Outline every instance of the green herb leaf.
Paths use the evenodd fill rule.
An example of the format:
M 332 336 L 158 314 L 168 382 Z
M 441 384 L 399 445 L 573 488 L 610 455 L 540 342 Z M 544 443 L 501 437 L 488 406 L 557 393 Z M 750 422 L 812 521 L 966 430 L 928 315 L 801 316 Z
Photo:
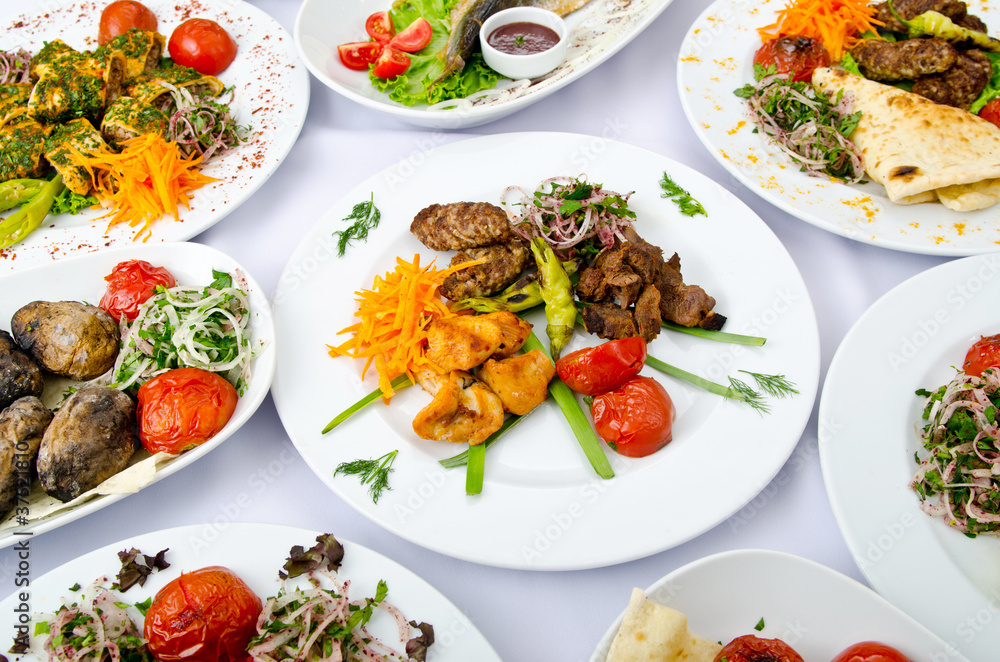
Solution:
M 670 199 L 678 205 L 682 214 L 689 216 L 700 214 L 707 216 L 707 213 L 701 203 L 691 197 L 688 191 L 681 187 L 672 180 L 665 171 L 659 183 L 664 192 L 660 197 Z
M 217 290 L 221 290 L 227 288 L 232 287 L 233 280 L 231 274 L 213 269 L 212 271 L 213 281 L 209 287 Z
M 761 618 L 758 623 L 754 626 L 754 629 L 759 632 L 763 630 L 765 626 L 765 623 L 763 618 Z
M 342 220 L 347 221 L 355 221 L 345 230 L 332 233 L 338 238 L 338 256 L 343 256 L 348 246 L 355 240 L 366 241 L 369 231 L 377 226 L 381 217 L 380 210 L 374 205 L 373 192 L 369 201 L 363 201 L 354 205 L 350 214 Z
M 771 375 L 751 372 L 744 370 L 738 370 L 751 376 L 762 391 L 770 396 L 780 398 L 787 397 L 800 393 L 795 387 L 794 383 L 786 379 L 784 375 Z
M 393 471 L 392 464 L 399 450 L 394 450 L 376 459 L 358 460 L 339 464 L 332 475 L 335 477 L 340 474 L 347 475 L 360 475 L 362 485 L 369 484 L 369 494 L 376 505 L 384 490 L 392 490 L 388 482 L 388 476 Z

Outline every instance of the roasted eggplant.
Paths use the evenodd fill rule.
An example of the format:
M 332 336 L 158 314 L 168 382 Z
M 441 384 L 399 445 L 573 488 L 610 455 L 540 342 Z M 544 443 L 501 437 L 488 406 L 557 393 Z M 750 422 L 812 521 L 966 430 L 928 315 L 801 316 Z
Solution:
M 4 517 L 14 506 L 19 495 L 24 499 L 36 474 L 35 465 L 43 435 L 54 415 L 37 397 L 27 396 L 17 400 L 0 413 L 0 518 Z
M 42 371 L 32 358 L 26 353 L 21 350 L 8 332 L 0 330 L 0 410 L 4 409 L 20 398 L 27 396 L 41 396 L 44 387 Z
M 106 312 L 94 306 L 72 301 L 56 302 L 35 301 L 19 309 L 11 320 L 12 333 L 19 346 L 31 355 L 42 368 L 56 374 L 78 380 L 91 380 L 103 374 L 113 367 L 118 354 L 120 334 L 117 323 Z

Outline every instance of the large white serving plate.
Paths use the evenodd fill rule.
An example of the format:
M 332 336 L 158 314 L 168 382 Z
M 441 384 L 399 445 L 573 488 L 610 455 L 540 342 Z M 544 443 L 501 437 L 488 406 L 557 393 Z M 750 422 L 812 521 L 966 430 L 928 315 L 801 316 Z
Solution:
M 251 4 L 237 0 L 151 0 L 144 2 L 158 17 L 158 31 L 169 38 L 173 29 L 187 18 L 202 17 L 218 21 L 238 43 L 237 58 L 218 78 L 236 91 L 231 106 L 237 123 L 251 128 L 250 138 L 233 151 L 207 165 L 202 172 L 220 180 L 194 192 L 190 210 L 180 209 L 180 223 L 166 216 L 153 224 L 149 242 L 188 240 L 218 222 L 247 200 L 274 172 L 291 149 L 305 120 L 309 99 L 309 74 L 297 56 L 292 38 L 275 20 Z M 20 243 L 0 252 L 0 270 L 12 270 L 63 258 L 72 254 L 131 244 L 136 231 L 123 223 L 108 230 L 107 220 L 95 221 L 104 211 L 87 210 L 77 215 L 64 214 L 47 218 L 41 227 Z M 80 51 L 95 49 L 102 4 L 86 0 L 35 2 L 21 13 L 0 20 L 0 50 L 25 49 L 34 53 L 47 41 L 58 38 Z
M 130 259 L 141 259 L 169 269 L 179 285 L 207 285 L 213 281 L 212 270 L 242 273 L 246 279 L 251 311 L 250 327 L 257 354 L 251 364 L 251 374 L 245 392 L 240 398 L 232 416 L 224 428 L 207 442 L 160 465 L 152 482 L 169 476 L 202 457 L 235 433 L 254 413 L 267 394 L 274 374 L 276 354 L 273 318 L 268 300 L 260 285 L 232 258 L 216 249 L 198 243 L 174 242 L 162 244 L 141 244 L 71 257 L 49 265 L 43 265 L 0 276 L 0 290 L 5 294 L 0 300 L 0 328 L 9 331 L 12 314 L 23 305 L 36 300 L 80 300 L 96 305 L 105 290 L 104 278 L 117 263 Z M 56 528 L 116 502 L 127 494 L 98 496 L 73 507 L 40 519 L 33 519 L 23 526 L 15 526 L 13 512 L 0 524 L 0 548 L 22 540 L 26 531 L 36 535 Z
M 786 0 L 717 0 L 694 22 L 681 45 L 678 61 L 678 85 L 682 106 L 696 134 L 717 161 L 747 187 L 782 210 L 824 230 L 865 243 L 908 252 L 941 255 L 970 255 L 996 251 L 1000 237 L 1000 210 L 997 206 L 976 212 L 954 212 L 939 204 L 897 205 L 891 202 L 881 184 L 847 185 L 836 180 L 807 176 L 784 155 L 768 145 L 763 134 L 753 133 L 754 125 L 745 110 L 745 101 L 732 93 L 753 80 L 752 56 L 761 43 L 756 29 L 772 24 Z M 970 0 L 968 9 L 992 26 L 1000 22 L 1000 11 L 979 0 Z
M 341 498 L 381 526 L 420 545 L 459 558 L 496 566 L 551 570 L 603 566 L 646 556 L 693 538 L 731 515 L 765 487 L 793 451 L 812 409 L 818 380 L 818 335 L 811 301 L 796 266 L 777 238 L 753 212 L 725 189 L 679 163 L 631 145 L 576 135 L 540 132 L 496 135 L 461 141 L 429 152 L 419 168 L 405 162 L 367 180 L 331 208 L 307 234 L 285 268 L 274 301 L 280 358 L 272 392 L 285 430 L 312 469 Z M 666 386 L 679 410 L 671 444 L 651 457 L 630 460 L 606 450 L 617 477 L 603 481 L 594 474 L 556 405 L 548 401 L 487 452 L 484 493 L 471 499 L 464 494 L 464 470 L 443 470 L 437 462 L 463 450 L 464 445 L 421 440 L 412 432 L 411 419 L 430 400 L 419 388 L 400 392 L 388 407 L 377 402 L 324 437 L 319 432 L 331 418 L 375 388 L 374 370 L 361 381 L 362 361 L 327 356 L 327 345 L 344 341 L 337 332 L 355 321 L 354 291 L 372 286 L 374 276 L 392 270 L 397 256 L 427 264 L 436 256 L 407 232 L 412 216 L 429 204 L 464 200 L 497 202 L 509 184 L 532 189 L 545 178 L 559 174 L 580 175 L 622 193 L 635 189 L 629 205 L 637 214 L 636 230 L 647 240 L 682 257 L 685 281 L 701 285 L 718 300 L 716 310 L 728 316 L 727 330 L 768 336 L 767 345 L 752 349 L 665 331 L 649 346 L 650 355 L 723 383 L 738 369 L 784 374 L 798 385 L 800 396 L 773 401 L 773 414 L 762 416 L 749 408 L 646 369 Z M 391 480 L 392 489 L 375 505 L 355 477 L 332 477 L 338 463 L 373 457 L 398 449 Z M 342 229 L 353 205 L 372 196 L 382 213 L 381 226 L 342 258 L 336 257 L 334 231 Z M 673 202 L 660 198 L 659 179 L 665 171 L 707 207 L 708 217 L 681 216 Z M 600 342 L 580 329 L 565 352 Z M 545 317 L 539 312 L 527 316 L 544 339 Z M 438 254 L 438 266 L 446 266 L 451 254 Z
M 77 583 L 85 585 L 103 576 L 114 578 L 121 566 L 117 553 L 135 547 L 149 556 L 169 547 L 166 559 L 172 566 L 149 576 L 144 586 L 135 586 L 122 595 L 122 601 L 133 604 L 153 596 L 161 588 L 184 572 L 215 565 L 227 567 L 240 576 L 262 601 L 276 594 L 279 587 L 278 571 L 284 563 L 292 546 L 311 547 L 322 532 L 271 524 L 229 523 L 221 529 L 212 525 L 193 525 L 153 532 L 115 543 L 84 555 L 38 578 L 32 578 L 29 603 L 32 614 L 54 611 L 66 598 L 74 598 L 67 588 Z M 350 581 L 349 595 L 353 598 L 374 597 L 379 580 L 384 580 L 388 588 L 387 601 L 400 609 L 407 619 L 429 623 L 435 627 L 436 643 L 429 648 L 429 658 L 441 662 L 499 662 L 500 658 L 479 631 L 457 607 L 431 585 L 408 569 L 392 560 L 358 544 L 338 538 L 346 551 L 338 576 Z M 376 609 L 368 629 L 382 641 L 402 651 L 394 619 L 382 609 Z M 18 622 L 19 596 L 16 592 L 0 604 L 0 611 L 11 624 Z M 17 662 L 37 662 L 48 658 L 33 651 L 29 654 L 13 657 Z M 132 614 L 141 626 L 141 618 L 137 612 Z
M 388 0 L 374 4 L 357 0 L 303 0 L 294 27 L 295 42 L 307 67 L 323 83 L 346 98 L 414 125 L 444 129 L 469 128 L 497 120 L 534 103 L 583 76 L 623 48 L 665 10 L 672 0 L 594 0 L 566 17 L 571 39 L 565 62 L 552 72 L 537 79 L 514 80 L 502 78 L 495 88 L 478 93 L 466 99 L 444 102 L 431 106 L 425 104 L 406 106 L 394 101 L 371 86 L 367 71 L 350 71 L 338 60 L 337 45 L 369 39 L 364 28 L 366 18 L 375 11 L 389 9 L 392 3 Z
M 879 641 L 895 648 L 914 661 L 965 662 L 966 658 L 903 612 L 863 585 L 818 563 L 787 553 L 765 550 L 736 550 L 703 558 L 671 572 L 645 590 L 647 598 L 682 612 L 687 616 L 689 629 L 702 638 L 726 643 L 739 636 L 751 634 L 770 639 L 779 638 L 791 645 L 807 661 L 824 662 L 852 644 L 864 641 Z M 624 611 L 603 636 L 590 661 L 603 662 L 624 615 Z M 628 591 L 624 589 L 618 598 L 624 606 L 628 601 Z M 754 628 L 762 618 L 765 626 L 759 631 Z M 996 657 L 969 657 L 978 662 Z
M 884 596 L 975 661 L 995 659 L 1000 642 L 1000 621 L 995 617 L 1000 596 L 1000 539 L 986 535 L 970 539 L 920 510 L 917 494 L 908 487 L 917 467 L 914 457 L 922 448 L 916 432 L 925 399 L 914 394 L 919 387 L 934 390 L 951 380 L 970 346 L 983 335 L 1000 333 L 1000 317 L 994 304 L 1000 297 L 1000 253 L 952 261 L 914 276 L 879 299 L 850 330 L 832 360 L 820 404 L 820 456 L 825 483 L 838 524 L 855 559 L 870 584 Z

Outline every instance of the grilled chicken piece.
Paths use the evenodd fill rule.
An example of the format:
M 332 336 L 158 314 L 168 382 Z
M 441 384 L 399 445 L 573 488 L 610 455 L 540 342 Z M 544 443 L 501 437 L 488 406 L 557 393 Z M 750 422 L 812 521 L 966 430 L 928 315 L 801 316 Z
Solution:
M 475 445 L 481 443 L 502 426 L 504 418 L 504 409 L 500 398 L 485 384 L 466 372 L 457 370 L 446 374 L 439 374 L 429 370 L 420 370 L 415 375 L 420 386 L 433 395 L 433 400 L 417 414 L 412 423 L 413 431 L 423 439 L 464 443 Z
M 555 368 L 551 360 L 540 350 L 533 350 L 524 354 L 500 360 L 489 359 L 484 364 L 478 375 L 500 399 L 505 410 L 518 415 L 525 415 L 547 399 L 549 383 L 555 373 Z
M 418 212 L 411 224 L 410 230 L 424 245 L 433 250 L 462 250 L 504 242 L 510 236 L 510 224 L 504 210 L 495 205 L 482 202 L 457 202 L 442 205 L 433 204 Z
M 505 242 L 461 250 L 458 254 L 453 257 L 450 264 L 454 266 L 470 260 L 487 259 L 483 263 L 463 269 L 448 276 L 441 285 L 441 293 L 450 300 L 457 301 L 469 297 L 489 296 L 501 291 L 508 285 L 516 280 L 519 275 L 533 260 L 532 255 L 527 245 L 517 237 Z
M 479 317 L 487 317 L 499 327 L 503 336 L 502 344 L 490 358 L 500 359 L 512 356 L 524 345 L 532 330 L 532 325 L 515 314 L 507 311 L 500 311 Z
M 893 42 L 876 39 L 864 39 L 851 50 L 851 54 L 857 62 L 860 70 L 867 78 L 880 81 L 889 81 L 910 80 L 923 76 L 946 71 L 954 65 L 959 53 L 949 41 L 937 38 L 909 39 L 898 42 Z
M 479 316 L 468 315 L 449 319 L 436 320 L 428 327 L 428 344 L 425 356 L 443 372 L 449 372 L 455 370 L 468 370 L 481 364 L 502 346 L 504 340 L 504 336 L 499 326 L 487 315 Z
M 27 396 L 17 400 L 0 413 L 0 519 L 15 506 L 19 491 L 27 490 L 35 474 L 35 462 L 44 431 L 53 418 L 52 412 L 46 408 L 40 399 L 34 396 Z

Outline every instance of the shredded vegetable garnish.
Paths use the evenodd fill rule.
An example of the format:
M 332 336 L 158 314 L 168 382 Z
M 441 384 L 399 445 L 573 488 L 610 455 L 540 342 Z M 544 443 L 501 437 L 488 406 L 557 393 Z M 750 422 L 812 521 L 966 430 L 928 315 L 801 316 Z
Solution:
M 561 260 L 570 259 L 578 253 L 595 254 L 604 248 L 613 245 L 616 237 L 623 240 L 622 228 L 630 224 L 635 215 L 628 207 L 629 193 L 624 195 L 602 189 L 601 185 L 590 183 L 580 178 L 554 177 L 543 181 L 531 195 L 518 186 L 507 187 L 502 196 L 503 205 L 520 205 L 521 213 L 510 220 L 514 230 L 529 242 L 536 237 L 542 237 L 550 244 Z M 507 201 L 513 193 L 519 194 L 519 200 Z
M 833 99 L 807 82 L 793 82 L 788 74 L 775 74 L 773 66 L 767 69 L 755 64 L 756 85 L 749 84 L 735 91 L 736 95 L 746 98 L 750 115 L 756 126 L 755 130 L 764 134 L 806 172 L 813 175 L 826 175 L 851 183 L 862 182 L 864 169 L 859 151 L 850 138 L 861 117 L 861 112 L 852 112 L 853 99 L 841 90 Z
M 929 397 L 922 417 L 929 422 L 918 433 L 928 453 L 922 460 L 918 452 L 916 459 L 920 467 L 911 484 L 921 499 L 921 508 L 930 515 L 943 517 L 948 524 L 971 536 L 982 533 L 1000 534 L 1000 428 L 997 421 L 997 409 L 1000 404 L 1000 370 L 991 367 L 980 378 L 961 373 L 934 393 L 921 389 L 916 394 Z
M 366 359 L 362 374 L 362 379 L 373 362 L 379 375 L 379 386 L 385 402 L 389 401 L 394 393 L 391 383 L 394 378 L 406 373 L 414 383 L 413 369 L 424 366 L 436 369 L 424 355 L 427 338 L 427 328 L 432 320 L 456 317 L 439 296 L 439 287 L 446 277 L 455 272 L 480 263 L 484 260 L 469 261 L 441 270 L 434 268 L 433 264 L 420 268 L 420 255 L 415 255 L 412 263 L 397 257 L 395 269 L 382 277 L 376 275 L 372 290 L 355 291 L 359 308 L 355 314 L 361 321 L 342 330 L 338 333 L 352 333 L 352 338 L 337 346 L 328 346 L 330 355 Z
M 780 11 L 776 23 L 757 30 L 763 41 L 767 42 L 784 36 L 812 38 L 820 42 L 825 48 L 834 62 L 839 62 L 846 51 L 850 50 L 860 39 L 861 35 L 868 31 L 875 32 L 876 28 L 885 24 L 875 18 L 876 10 L 874 4 L 868 4 L 868 0 L 798 0 L 788 4 Z
M 163 109 L 170 117 L 167 132 L 168 139 L 176 142 L 185 158 L 200 156 L 203 164 L 237 146 L 246 139 L 249 128 L 236 123 L 231 114 L 228 105 L 232 100 L 233 88 L 227 88 L 221 97 L 214 98 L 206 94 L 196 95 L 186 88 L 179 88 L 161 80 L 160 84 L 170 90 L 170 96 Z
M 138 386 L 159 374 L 179 367 L 195 367 L 220 374 L 231 382 L 242 396 L 250 377 L 250 362 L 253 356 L 249 323 L 249 304 L 245 284 L 236 285 L 231 275 L 213 271 L 216 280 L 208 287 L 177 286 L 169 289 L 159 286 L 156 293 L 142 305 L 135 320 L 129 324 L 123 317 L 122 347 L 113 371 L 113 386 L 123 390 Z
M 93 661 L 111 660 L 121 662 L 135 662 L 151 660 L 138 627 L 126 611 L 127 605 L 116 602 L 114 596 L 102 587 L 95 587 L 95 595 L 92 599 L 81 597 L 80 602 L 61 606 L 57 612 L 48 619 L 36 621 L 35 635 L 49 634 L 43 646 L 52 662 Z
M 170 142 L 155 134 L 148 134 L 125 141 L 121 153 L 105 152 L 89 156 L 73 150 L 73 161 L 88 170 L 93 183 L 93 191 L 103 204 L 112 210 L 97 220 L 110 217 L 109 228 L 122 222 L 132 227 L 140 226 L 135 235 L 136 240 L 145 233 L 144 241 L 151 235 L 150 225 L 167 213 L 179 222 L 179 205 L 190 209 L 191 192 L 217 180 L 202 174 L 198 168 L 201 161 L 199 157 L 185 158 L 176 143 Z
M 31 54 L 23 49 L 15 51 L 0 51 L 0 84 L 30 83 L 29 69 Z M 1 116 L 0 120 L 4 120 Z

